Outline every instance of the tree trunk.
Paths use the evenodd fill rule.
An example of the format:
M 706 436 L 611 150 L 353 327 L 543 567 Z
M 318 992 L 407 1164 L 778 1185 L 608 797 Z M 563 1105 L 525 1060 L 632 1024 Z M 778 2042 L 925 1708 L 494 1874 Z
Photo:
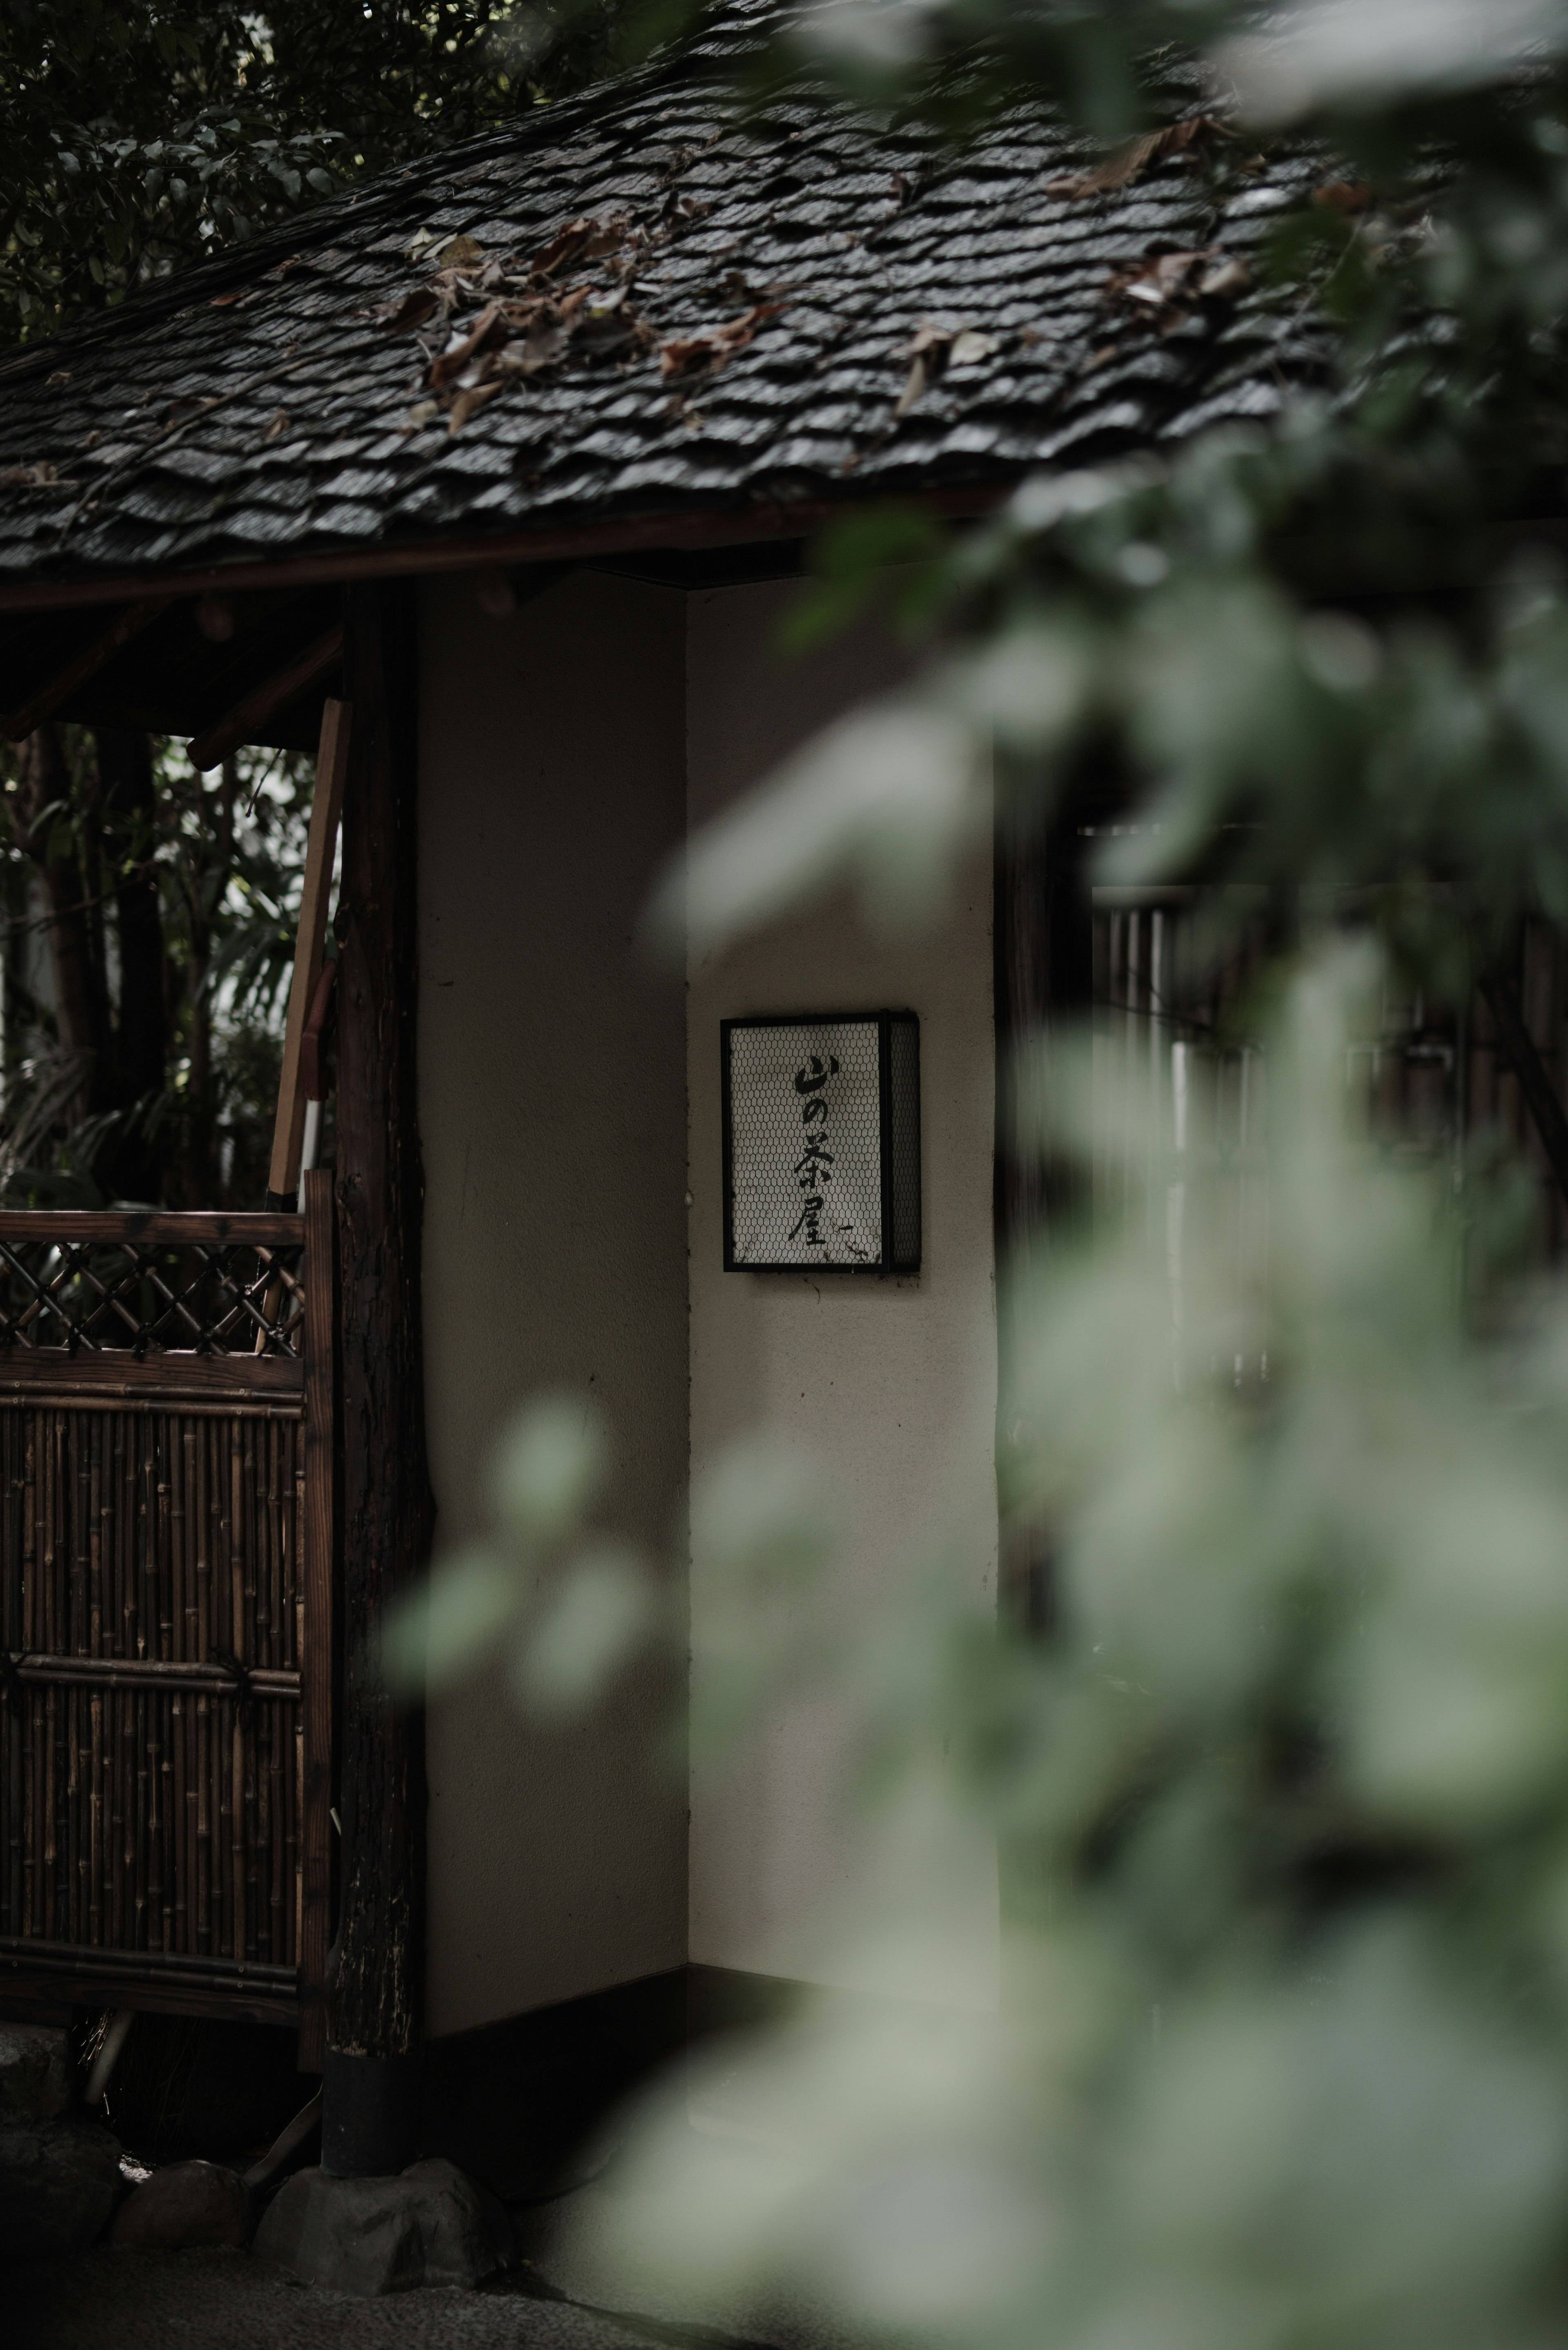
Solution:
M 107 1000 L 96 983 L 83 881 L 78 862 L 65 840 L 66 826 L 46 812 L 69 797 L 70 777 L 57 728 L 47 724 L 26 737 L 20 748 L 18 786 L 14 804 L 13 825 L 17 843 L 30 859 L 42 883 L 46 912 L 46 935 L 50 957 L 57 1035 L 61 1049 L 77 1055 L 81 1074 L 77 1097 L 78 1116 L 99 1105 L 108 1055 Z
M 339 1222 L 342 1474 L 341 1892 L 337 1936 L 329 1967 L 323 2160 L 327 2168 L 367 2174 L 398 2168 L 410 2158 L 422 2002 L 424 1779 L 421 1719 L 393 1705 L 377 1679 L 371 1637 L 389 1601 L 408 1586 L 426 1560 L 431 1511 L 424 1451 L 420 1270 L 422 1185 L 415 1086 L 415 631 L 411 598 L 403 588 L 371 586 L 348 591 L 345 660 L 352 733 L 344 810 L 338 1007 L 337 1197 Z
M 113 1054 L 113 1099 L 125 1109 L 161 1092 L 166 1083 L 168 1035 L 164 985 L 164 943 L 160 895 L 150 860 L 154 834 L 154 790 L 151 742 L 145 733 L 99 727 L 96 738 L 107 843 L 113 864 L 119 958 L 119 991 Z M 156 1152 L 142 1131 L 125 1139 L 117 1155 L 115 1189 L 119 1196 L 145 1200 L 161 1198 L 162 1181 Z

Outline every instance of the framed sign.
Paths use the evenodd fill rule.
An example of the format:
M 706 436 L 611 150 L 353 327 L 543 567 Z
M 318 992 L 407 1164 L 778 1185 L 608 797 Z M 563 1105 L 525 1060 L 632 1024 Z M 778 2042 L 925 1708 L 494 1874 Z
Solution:
M 724 1263 L 726 1270 L 900 1274 L 919 1269 L 921 1240 L 919 1021 L 912 1012 L 736 1018 L 721 1023 L 722 1144 L 724 1163 Z

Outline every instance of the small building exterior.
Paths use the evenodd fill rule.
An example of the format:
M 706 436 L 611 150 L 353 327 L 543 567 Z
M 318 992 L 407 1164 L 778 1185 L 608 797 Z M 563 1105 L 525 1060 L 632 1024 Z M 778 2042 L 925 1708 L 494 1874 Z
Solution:
M 487 1460 L 514 1408 L 541 1388 L 591 1397 L 615 1434 L 614 1523 L 687 1573 L 695 1672 L 716 1568 L 684 1535 L 686 1493 L 733 1438 L 760 1430 L 818 1461 L 846 1530 L 834 1570 L 853 1599 L 946 1543 L 982 1596 L 997 1589 L 994 1076 L 998 1038 L 1026 1015 L 1009 954 L 1028 878 L 982 854 L 964 873 L 940 929 L 889 941 L 839 899 L 774 923 L 724 955 L 661 970 L 639 933 L 650 890 L 689 838 L 822 726 L 898 678 L 909 655 L 871 621 L 787 660 L 778 647 L 815 529 L 894 498 L 958 520 L 985 512 L 1025 473 L 1154 450 L 1215 421 L 1265 416 L 1321 359 L 1306 330 L 1245 291 L 1244 268 L 1150 305 L 1125 291 L 1160 255 L 1244 260 L 1307 167 L 1213 174 L 1201 141 L 1109 192 L 1077 187 L 1085 161 L 1044 117 L 1009 117 L 961 153 L 793 99 L 744 122 L 726 93 L 745 24 L 731 20 L 688 54 L 367 187 L 0 368 L 0 699 L 16 728 L 62 719 L 189 733 L 200 759 L 237 740 L 310 747 L 327 694 L 351 703 L 338 1154 L 337 1806 L 344 1816 L 326 2019 L 329 2095 L 369 2099 L 423 2039 L 461 2158 L 500 2141 L 480 2109 L 556 2035 L 607 2077 L 677 2035 L 682 2001 L 744 1999 L 771 1981 L 839 1981 L 819 1929 L 867 1869 L 835 1794 L 836 1723 L 786 1707 L 734 1764 L 680 1781 L 649 1762 L 682 1698 L 667 1666 L 640 1668 L 589 1721 L 549 1732 L 521 1721 L 496 1673 L 414 1722 L 390 1713 L 354 1661 L 367 1623 L 427 1555 L 421 1456 L 427 1458 L 438 1554 L 483 1527 Z M 919 1018 L 922 1233 L 919 1271 L 876 1282 L 724 1270 L 720 1021 L 849 1009 L 908 1008 Z M 983 1851 L 967 1858 L 953 1963 L 934 1996 L 995 1997 L 996 1871 Z M 0 1950 L 18 1998 L 50 1980 L 14 1929 Z

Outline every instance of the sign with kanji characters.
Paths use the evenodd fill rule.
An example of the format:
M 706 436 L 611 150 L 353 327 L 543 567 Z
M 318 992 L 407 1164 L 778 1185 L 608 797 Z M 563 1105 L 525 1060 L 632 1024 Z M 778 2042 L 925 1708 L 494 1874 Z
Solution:
M 725 1264 L 736 1270 L 913 1271 L 919 1256 L 919 1031 L 913 1014 L 738 1018 L 722 1024 L 725 1176 Z

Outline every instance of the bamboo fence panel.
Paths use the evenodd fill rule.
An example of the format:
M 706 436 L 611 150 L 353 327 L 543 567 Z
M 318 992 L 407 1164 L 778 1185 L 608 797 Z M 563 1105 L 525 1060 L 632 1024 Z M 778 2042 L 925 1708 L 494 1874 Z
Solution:
M 331 1212 L 329 1178 L 307 1178 L 306 1214 L 295 1217 L 0 1216 L 0 1987 L 170 2007 L 306 2018 L 317 2011 L 327 1938 L 330 1720 Z

